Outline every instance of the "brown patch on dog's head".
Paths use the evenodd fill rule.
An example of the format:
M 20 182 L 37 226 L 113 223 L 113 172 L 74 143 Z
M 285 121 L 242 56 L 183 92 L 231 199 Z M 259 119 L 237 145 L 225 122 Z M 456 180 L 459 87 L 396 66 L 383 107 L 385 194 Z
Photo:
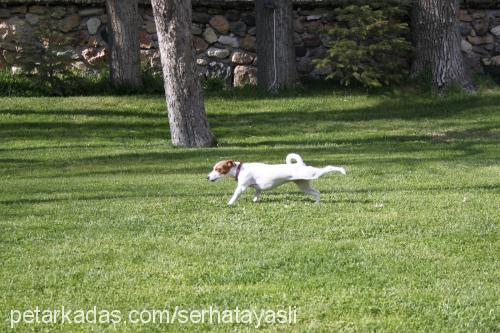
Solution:
M 215 164 L 213 170 L 221 174 L 227 174 L 234 165 L 234 161 L 232 160 L 224 160 Z

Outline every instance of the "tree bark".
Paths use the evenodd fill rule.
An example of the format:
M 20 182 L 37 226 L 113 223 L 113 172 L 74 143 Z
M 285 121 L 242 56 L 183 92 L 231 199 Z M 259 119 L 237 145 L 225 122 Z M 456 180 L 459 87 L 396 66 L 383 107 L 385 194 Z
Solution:
M 412 64 L 411 73 L 411 77 L 417 77 L 427 70 L 431 70 L 432 74 L 433 85 L 439 90 L 445 89 L 455 84 L 467 90 L 473 90 L 474 86 L 470 74 L 466 68 L 461 50 L 461 39 L 457 14 L 459 7 L 459 0 L 414 0 L 411 16 L 413 38 L 415 49 L 415 56 Z
M 172 143 L 176 146 L 185 146 L 189 147 L 210 146 L 215 145 L 215 137 L 211 131 L 205 111 L 203 93 L 194 60 L 194 53 L 192 46 L 191 24 L 192 20 L 191 7 L 191 0 L 151 0 L 158 38 L 164 81 Z
M 258 78 L 258 86 L 275 93 L 279 90 L 296 87 L 297 82 L 297 76 L 295 50 L 293 43 L 293 10 L 291 0 L 255 0 L 255 6 L 257 34 Z
M 140 63 L 140 49 L 138 33 L 139 16 L 138 11 L 138 0 L 106 0 L 106 8 L 109 21 L 108 25 L 109 29 L 110 37 L 108 42 L 109 48 L 110 76 L 112 84 L 116 87 L 129 90 L 134 90 L 141 87 L 142 83 Z

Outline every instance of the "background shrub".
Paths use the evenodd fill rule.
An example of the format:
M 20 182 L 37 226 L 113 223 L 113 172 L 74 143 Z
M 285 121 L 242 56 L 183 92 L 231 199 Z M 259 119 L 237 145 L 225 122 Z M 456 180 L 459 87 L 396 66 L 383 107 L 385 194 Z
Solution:
M 408 72 L 407 60 L 410 54 L 411 44 L 408 40 L 409 28 L 407 23 L 402 21 L 408 10 L 406 6 L 388 1 L 372 1 L 348 5 L 336 9 L 331 17 L 332 25 L 326 32 L 330 37 L 326 58 L 315 60 L 315 65 L 320 68 L 330 66 L 334 70 L 326 77 L 338 81 L 343 85 L 347 86 L 357 81 L 365 87 L 378 87 L 398 82 L 407 76 Z

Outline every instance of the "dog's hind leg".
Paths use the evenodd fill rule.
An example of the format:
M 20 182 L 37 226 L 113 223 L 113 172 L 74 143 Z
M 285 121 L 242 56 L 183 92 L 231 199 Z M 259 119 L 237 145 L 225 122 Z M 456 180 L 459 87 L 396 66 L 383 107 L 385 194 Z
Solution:
M 255 202 L 259 201 L 261 193 L 261 190 L 257 189 L 255 189 L 255 192 L 253 196 L 253 202 Z
M 311 187 L 310 182 L 307 180 L 297 180 L 293 181 L 295 182 L 302 192 L 306 193 L 314 197 L 317 204 L 318 203 L 320 202 L 320 192 L 315 189 Z

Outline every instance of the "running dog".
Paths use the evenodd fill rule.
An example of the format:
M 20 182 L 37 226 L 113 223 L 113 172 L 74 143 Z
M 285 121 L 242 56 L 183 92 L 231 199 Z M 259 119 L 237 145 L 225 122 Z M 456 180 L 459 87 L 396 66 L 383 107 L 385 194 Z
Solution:
M 209 173 L 207 179 L 211 181 L 215 181 L 227 176 L 234 177 L 238 184 L 236 190 L 227 205 L 233 205 L 240 195 L 249 187 L 253 187 L 255 191 L 253 198 L 254 203 L 258 201 L 262 191 L 274 188 L 284 183 L 292 181 L 304 192 L 314 197 L 317 204 L 320 200 L 320 192 L 310 186 L 310 181 L 319 178 L 324 175 L 331 172 L 339 172 L 345 175 L 346 171 L 343 167 L 329 166 L 318 168 L 306 165 L 298 154 L 291 153 L 286 156 L 286 164 L 278 164 L 272 165 L 261 163 L 243 163 L 238 161 L 228 160 L 223 160 L 216 163 L 213 168 L 213 171 Z

